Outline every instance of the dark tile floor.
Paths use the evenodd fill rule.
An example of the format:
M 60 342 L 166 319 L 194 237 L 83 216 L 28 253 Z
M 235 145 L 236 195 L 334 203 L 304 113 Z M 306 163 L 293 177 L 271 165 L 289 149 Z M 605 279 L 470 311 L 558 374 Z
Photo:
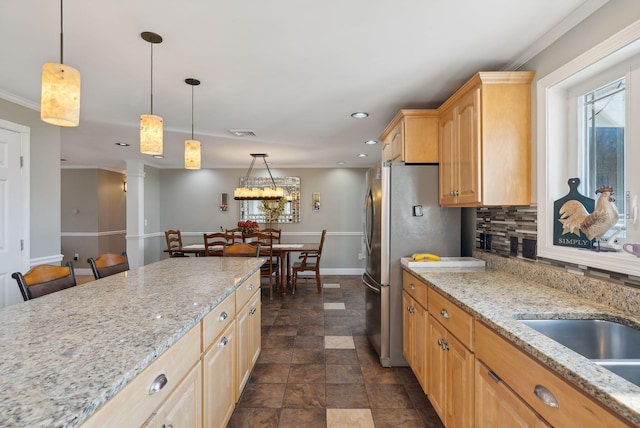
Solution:
M 409 368 L 382 368 L 365 334 L 364 302 L 364 290 L 359 276 L 324 276 L 323 294 L 318 294 L 314 280 L 300 283 L 295 295 L 277 296 L 271 302 L 265 289 L 262 294 L 262 352 L 228 426 L 233 427 L 378 427 L 439 427 L 443 426 Z

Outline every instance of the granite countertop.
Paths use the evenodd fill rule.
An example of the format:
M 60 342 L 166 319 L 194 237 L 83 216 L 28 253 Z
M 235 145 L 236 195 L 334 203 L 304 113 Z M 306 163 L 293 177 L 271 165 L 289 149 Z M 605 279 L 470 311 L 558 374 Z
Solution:
M 405 267 L 409 271 L 422 278 L 478 320 L 483 322 L 568 380 L 586 393 L 629 420 L 640 426 L 640 387 L 620 377 L 521 323 L 518 319 L 567 318 L 607 319 L 640 326 L 640 317 L 592 301 L 568 292 L 541 285 L 507 272 L 498 271 L 446 273 L 438 272 L 427 273 Z
M 188 257 L 168 259 L 35 299 L 0 309 L 0 425 L 4 427 L 74 427 L 79 425 L 212 310 L 260 267 L 264 260 L 259 258 Z

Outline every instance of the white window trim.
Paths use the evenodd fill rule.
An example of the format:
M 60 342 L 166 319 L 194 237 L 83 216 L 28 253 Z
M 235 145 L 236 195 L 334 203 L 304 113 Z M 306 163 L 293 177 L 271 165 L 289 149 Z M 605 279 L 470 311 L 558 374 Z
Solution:
M 567 90 L 577 82 L 628 59 L 640 53 L 640 21 L 637 21 L 621 31 L 538 81 L 537 86 L 537 152 L 538 166 L 537 170 L 538 192 L 538 241 L 537 256 L 640 277 L 640 259 L 624 252 L 609 253 L 603 252 L 599 253 L 567 247 L 553 245 L 553 202 L 569 192 L 567 180 L 576 176 L 569 162 L 569 152 L 567 131 L 568 113 L 566 106 Z

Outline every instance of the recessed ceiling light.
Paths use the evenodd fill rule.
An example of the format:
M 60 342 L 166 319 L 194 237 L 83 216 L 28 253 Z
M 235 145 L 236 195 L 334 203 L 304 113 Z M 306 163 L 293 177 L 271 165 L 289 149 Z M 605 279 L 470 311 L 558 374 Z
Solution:
M 126 147 L 130 146 L 130 144 L 125 142 L 118 142 L 114 144 L 118 146 Z
M 163 159 L 164 157 L 164 155 L 153 155 L 153 158 L 158 159 Z
M 336 162 L 338 165 L 344 165 L 348 162 L 344 161 L 340 161 Z
M 234 135 L 240 137 L 245 137 L 249 136 L 251 137 L 256 136 L 256 135 L 253 130 L 249 129 L 228 129 L 229 132 Z
M 378 141 L 374 140 L 369 140 L 365 141 L 365 144 L 368 145 L 373 145 L 378 144 Z
M 351 114 L 351 117 L 359 119 L 368 117 L 369 114 L 365 112 L 355 112 Z
M 361 153 L 357 155 L 357 157 L 362 158 L 367 157 L 368 155 L 364 153 Z

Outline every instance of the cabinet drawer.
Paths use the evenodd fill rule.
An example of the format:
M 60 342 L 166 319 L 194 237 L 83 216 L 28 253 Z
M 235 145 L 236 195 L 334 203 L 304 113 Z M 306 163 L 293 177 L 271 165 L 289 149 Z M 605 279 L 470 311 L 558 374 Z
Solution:
M 235 292 L 226 298 L 212 311 L 202 320 L 203 336 L 203 351 L 206 351 L 211 344 L 225 327 L 231 323 L 235 316 Z
M 481 323 L 477 323 L 476 330 L 476 356 L 525 401 L 529 405 L 553 426 L 579 426 L 584 427 L 591 426 L 616 427 L 629 425 L 605 407 L 588 396 L 532 357 L 525 353 Z M 544 403 L 535 393 L 536 388 L 544 387 L 554 396 L 559 406 L 552 407 Z
M 260 288 L 260 271 L 258 270 L 252 275 L 236 289 L 235 294 L 235 301 L 237 310 L 240 310 L 249 300 Z
M 463 344 L 468 349 L 473 350 L 473 320 L 471 316 L 452 302 L 433 289 L 428 288 L 428 312 L 435 318 Z
M 427 308 L 427 285 L 422 281 L 407 271 L 403 269 L 403 290 L 413 297 L 413 299 L 425 308 Z
M 152 414 L 169 396 L 193 366 L 200 360 L 200 326 L 198 325 L 188 332 L 168 349 L 119 392 L 113 397 L 84 424 L 82 428 L 93 427 L 141 426 Z M 149 389 L 152 383 L 163 373 L 167 380 L 164 387 L 154 394 L 149 394 Z

